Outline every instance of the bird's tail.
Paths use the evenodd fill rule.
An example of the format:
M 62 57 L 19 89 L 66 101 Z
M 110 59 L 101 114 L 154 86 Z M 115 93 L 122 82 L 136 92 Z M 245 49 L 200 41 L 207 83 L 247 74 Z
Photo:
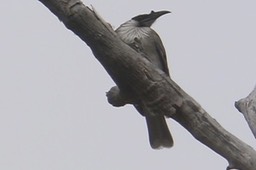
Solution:
M 153 149 L 158 149 L 164 147 L 169 148 L 173 146 L 173 139 L 169 130 L 164 116 L 160 115 L 154 115 L 156 116 L 149 115 L 145 115 L 146 120 L 148 129 L 148 132 L 150 144 Z

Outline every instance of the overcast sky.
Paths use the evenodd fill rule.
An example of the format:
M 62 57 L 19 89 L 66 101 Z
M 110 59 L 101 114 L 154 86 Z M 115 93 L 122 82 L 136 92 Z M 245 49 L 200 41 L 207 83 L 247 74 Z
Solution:
M 149 146 L 145 119 L 130 106 L 115 108 L 108 104 L 104 93 L 115 85 L 104 69 L 92 54 L 90 48 L 73 33 L 67 29 L 49 10 L 37 0 L 15 1 L 2 1 L 0 8 L 1 27 L 0 34 L 0 169 L 7 170 L 124 170 L 138 169 L 185 170 L 191 169 L 204 170 L 225 169 L 228 164 L 223 158 L 197 141 L 184 128 L 169 118 L 168 123 L 176 144 L 171 149 L 153 150 Z M 91 0 L 84 2 L 88 5 L 92 4 L 103 17 L 116 28 L 122 23 L 136 15 L 154 10 L 169 10 L 173 13 L 164 16 L 157 21 L 153 27 L 159 34 L 165 46 L 168 56 L 168 63 L 172 77 L 183 89 L 201 104 L 203 108 L 225 128 L 245 142 L 255 148 L 255 140 L 248 127 L 243 117 L 234 107 L 234 102 L 248 95 L 256 84 L 255 74 L 256 70 L 256 21 L 256 1 L 250 0 L 217 0 L 213 1 L 193 0 L 165 0 L 161 1 L 153 0 L 107 1 Z

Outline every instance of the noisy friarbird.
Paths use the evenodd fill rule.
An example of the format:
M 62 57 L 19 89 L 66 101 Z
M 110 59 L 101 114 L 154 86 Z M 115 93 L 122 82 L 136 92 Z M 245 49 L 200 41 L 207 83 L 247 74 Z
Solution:
M 160 69 L 164 72 L 169 76 L 169 71 L 167 63 L 166 53 L 162 42 L 159 36 L 151 27 L 154 22 L 162 15 L 170 13 L 169 11 L 160 11 L 156 12 L 152 11 L 150 12 L 152 13 L 139 15 L 134 17 L 130 20 L 124 23 L 118 28 L 117 27 L 116 32 L 123 41 L 138 52 L 140 52 L 142 55 L 144 57 L 151 62 L 154 67 Z M 156 149 L 164 147 L 168 148 L 173 146 L 173 139 L 168 128 L 164 115 L 156 114 L 158 113 L 151 114 L 141 107 L 140 102 L 134 104 L 135 107 L 146 119 L 150 144 L 153 149 Z

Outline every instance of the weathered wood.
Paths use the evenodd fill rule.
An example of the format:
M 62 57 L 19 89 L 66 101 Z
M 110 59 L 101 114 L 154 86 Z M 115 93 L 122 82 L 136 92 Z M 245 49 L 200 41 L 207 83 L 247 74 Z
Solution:
M 244 115 L 245 119 L 247 122 L 251 130 L 254 135 L 255 139 L 256 137 L 256 85 L 254 89 L 246 98 L 241 99 L 235 103 L 236 108 Z
M 88 44 L 96 57 L 106 70 L 118 86 L 113 88 L 107 94 L 109 102 L 113 105 L 117 106 L 121 106 L 139 99 L 148 110 L 171 117 L 177 121 L 183 126 L 198 140 L 225 158 L 229 163 L 229 168 L 235 168 L 243 170 L 255 170 L 256 164 L 256 154 L 255 150 L 228 132 L 223 128 L 208 114 L 207 114 L 199 104 L 187 94 L 173 81 L 160 70 L 156 70 L 150 63 L 118 38 L 115 33 L 111 30 L 100 20 L 95 15 L 92 10 L 83 5 L 79 0 L 39 0 L 46 6 L 65 24 L 65 26 L 79 36 L 82 40 Z

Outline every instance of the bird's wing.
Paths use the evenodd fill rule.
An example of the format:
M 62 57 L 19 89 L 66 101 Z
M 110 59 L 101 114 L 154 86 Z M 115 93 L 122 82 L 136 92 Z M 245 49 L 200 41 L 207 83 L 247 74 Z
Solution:
M 154 34 L 151 34 L 155 37 L 153 37 L 155 45 L 156 50 L 159 56 L 159 58 L 161 61 L 163 67 L 163 71 L 169 76 L 170 76 L 169 71 L 168 65 L 167 62 L 166 52 L 162 42 L 158 34 L 154 31 Z

